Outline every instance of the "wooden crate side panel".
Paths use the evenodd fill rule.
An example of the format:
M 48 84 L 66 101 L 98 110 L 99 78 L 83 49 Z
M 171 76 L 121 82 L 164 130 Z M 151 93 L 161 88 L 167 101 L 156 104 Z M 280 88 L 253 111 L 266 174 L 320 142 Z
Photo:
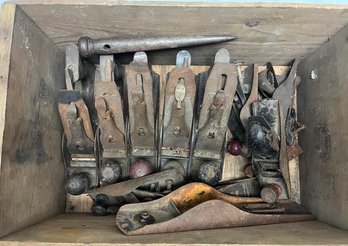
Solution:
M 247 63 L 264 63 L 271 60 L 274 64 L 284 65 L 296 57 L 304 57 L 311 53 L 344 26 L 348 17 L 348 12 L 344 9 L 296 8 L 285 7 L 281 8 L 263 7 L 254 7 L 220 6 L 220 3 L 211 3 L 205 6 L 188 6 L 178 3 L 174 3 L 170 6 L 161 5 L 157 2 L 157 6 L 142 6 L 142 1 L 132 6 L 122 5 L 123 3 L 115 2 L 115 6 L 78 4 L 74 5 L 54 4 L 22 4 L 21 7 L 48 36 L 55 43 L 61 47 L 65 47 L 68 43 L 75 42 L 82 36 L 86 35 L 95 38 L 115 36 L 121 38 L 125 38 L 142 36 L 213 35 L 227 34 L 238 36 L 237 40 L 223 44 L 186 48 L 192 54 L 192 65 L 212 65 L 216 51 L 221 47 L 228 48 L 234 60 L 243 60 Z M 178 50 L 148 52 L 149 58 L 152 64 L 175 64 L 175 58 Z M 129 55 L 118 55 L 117 58 L 123 63 L 128 64 L 133 56 Z
M 2 172 L 0 178 L 0 237 L 21 229 L 64 211 L 65 200 L 64 183 L 64 168 L 62 163 L 60 147 L 61 129 L 55 96 L 57 90 L 64 87 L 64 55 L 31 20 L 20 8 L 16 8 L 13 36 L 11 48 L 11 58 L 7 94 L 5 125 L 2 152 Z
M 16 3 L 19 4 L 40 4 L 53 5 L 57 4 L 72 5 L 79 5 L 83 4 L 88 5 L 120 5 L 155 6 L 161 5 L 162 6 L 187 6 L 210 7 L 216 7 L 217 3 L 221 7 L 252 7 L 293 8 L 309 8 L 332 9 L 345 9 L 347 8 L 346 4 L 336 3 L 341 1 L 339 0 L 332 2 L 333 1 L 326 0 L 326 4 L 324 1 L 316 1 L 319 3 L 315 3 L 315 1 L 308 0 L 309 3 L 301 2 L 300 1 L 294 2 L 271 2 L 263 1 L 265 2 L 258 1 L 253 2 L 229 1 L 219 2 L 212 0 L 201 1 L 179 0 L 167 1 L 169 0 L 155 0 L 157 1 L 149 0 L 140 0 L 136 1 L 132 0 L 102 0 L 104 1 L 96 0 L 78 0 L 74 1 L 68 0 L 54 0 L 56 1 L 48 0 L 17 0 Z
M 341 228 L 348 229 L 348 167 L 347 163 L 348 159 L 348 96 L 348 26 L 345 26 L 336 36 L 303 61 L 300 67 L 300 73 L 302 77 L 302 81 L 298 90 L 298 96 L 299 120 L 305 124 L 306 128 L 300 135 L 300 144 L 303 148 L 304 152 L 300 159 L 301 191 L 301 202 L 308 208 L 321 220 L 330 224 Z M 311 72 L 313 71 L 312 77 L 317 74 L 317 79 L 311 79 Z
M 2 7 L 0 17 L 0 150 L 1 150 L 3 143 L 3 137 L 5 125 L 5 119 L 6 99 L 8 83 L 9 72 L 10 60 L 10 51 L 12 39 L 13 32 L 13 28 L 15 16 L 15 10 L 16 6 L 12 4 L 4 4 Z M 0 172 L 1 174 L 1 168 L 2 160 L 1 162 L 2 151 L 0 151 Z

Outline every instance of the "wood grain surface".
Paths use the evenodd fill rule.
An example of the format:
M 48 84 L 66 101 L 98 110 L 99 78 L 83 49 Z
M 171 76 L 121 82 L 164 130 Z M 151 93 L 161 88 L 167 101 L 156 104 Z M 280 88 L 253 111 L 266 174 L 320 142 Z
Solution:
M 59 118 L 55 96 L 57 90 L 64 87 L 64 55 L 26 15 L 22 10 L 11 5 L 5 5 L 2 13 L 2 19 L 6 22 L 1 24 L 1 30 L 9 29 L 7 40 L 11 41 L 11 47 L 5 45 L 2 38 L 1 52 L 10 52 L 10 66 L 8 66 L 8 53 L 1 59 L 0 70 L 10 69 L 3 76 L 0 86 L 1 104 L 6 99 L 6 107 L 0 105 L 1 111 L 6 110 L 6 117 L 1 116 L 1 125 L 4 125 L 4 130 L 1 161 L 2 165 L 0 180 L 0 237 L 12 232 L 22 229 L 64 211 L 65 203 L 64 180 L 64 168 L 62 162 L 60 147 L 62 129 Z
M 170 245 L 188 245 L 193 246 L 202 245 L 232 245 L 236 246 L 241 245 L 314 245 L 347 245 L 348 239 L 348 232 L 330 226 L 318 221 L 314 221 L 258 226 L 211 230 L 161 234 L 153 235 L 131 236 L 126 236 L 120 232 L 116 225 L 114 216 L 98 217 L 90 215 L 78 214 L 63 214 L 8 236 L 0 240 L 0 245 L 92 245 L 161 245 L 165 246 Z
M 287 65 L 294 57 L 302 58 L 308 55 L 330 38 L 347 23 L 348 13 L 344 8 L 303 8 L 286 5 L 282 7 L 272 7 L 260 4 L 255 7 L 249 7 L 228 3 L 167 3 L 151 3 L 123 1 L 107 2 L 96 5 L 92 0 L 90 6 L 87 1 L 83 4 L 21 4 L 20 6 L 28 15 L 48 36 L 54 43 L 63 49 L 69 42 L 76 42 L 81 36 L 86 35 L 93 38 L 114 37 L 122 38 L 162 36 L 215 35 L 224 34 L 238 36 L 237 40 L 221 44 L 187 48 L 192 56 L 192 65 L 212 65 L 216 51 L 220 48 L 225 48 L 229 50 L 233 60 L 244 60 L 247 64 L 256 63 L 264 64 L 268 60 L 280 65 Z M 175 57 L 178 49 L 168 51 L 158 51 L 148 52 L 149 58 L 152 64 L 175 64 Z M 132 54 L 118 55 L 121 62 L 126 64 L 130 62 Z
M 346 26 L 331 40 L 322 46 L 314 53 L 302 62 L 299 68 L 299 74 L 302 79 L 298 89 L 298 95 L 299 121 L 306 125 L 306 129 L 299 134 L 299 142 L 304 151 L 300 159 L 301 193 L 301 202 L 307 207 L 321 220 L 341 228 L 348 230 L 348 164 L 347 166 L 348 154 L 347 148 L 348 140 L 348 85 L 347 81 L 348 61 L 348 26 Z M 311 78 L 313 73 L 317 75 L 316 80 Z
M 5 117 L 6 105 L 8 82 L 9 78 L 10 62 L 10 56 L 11 46 L 12 40 L 15 11 L 16 6 L 12 4 L 8 4 L 3 6 L 0 16 L 0 24 L 1 22 L 0 31 L 0 149 L 3 145 L 3 136 L 5 128 Z M 0 151 L 0 173 L 1 175 L 2 155 L 2 151 Z

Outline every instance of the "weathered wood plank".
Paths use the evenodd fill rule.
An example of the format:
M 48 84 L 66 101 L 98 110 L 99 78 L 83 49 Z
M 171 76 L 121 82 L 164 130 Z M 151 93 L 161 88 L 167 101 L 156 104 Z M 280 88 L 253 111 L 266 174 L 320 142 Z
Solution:
M 93 5 L 42 5 L 24 4 L 20 6 L 49 37 L 60 47 L 64 47 L 69 43 L 77 41 L 79 37 L 86 35 L 94 38 L 114 36 L 121 38 L 140 36 L 206 35 L 222 34 L 235 35 L 239 38 L 229 43 L 201 47 L 187 48 L 192 55 L 192 63 L 196 65 L 209 65 L 213 63 L 214 55 L 219 48 L 224 47 L 228 49 L 232 55 L 233 59 L 244 60 L 248 63 L 264 63 L 270 60 L 279 65 L 287 64 L 290 60 L 296 57 L 305 57 L 326 41 L 347 23 L 348 12 L 344 9 L 296 8 L 278 8 L 264 7 L 256 8 L 229 6 L 221 7 L 218 3 L 210 7 L 180 6 L 142 6 L 141 2 L 138 6 L 121 5 L 117 6 Z M 152 64 L 173 64 L 178 50 L 166 52 L 161 51 L 149 52 L 149 57 Z M 119 55 L 118 59 L 123 63 L 129 63 L 131 56 L 127 55 Z
M 0 29 L 0 150 L 3 144 L 3 137 L 5 126 L 5 116 L 6 102 L 8 82 L 9 76 L 8 78 L 10 66 L 10 52 L 12 39 L 14 22 L 15 18 L 15 5 L 11 4 L 7 4 L 3 5 L 0 16 L 0 24 L 1 22 Z M 0 151 L 0 175 L 1 173 L 1 167 L 2 163 L 1 159 L 2 155 L 2 151 Z
M 6 98 L 6 108 L 1 105 L 1 110 L 6 110 L 6 116 L 4 120 L 4 132 L 2 149 L 2 172 L 0 178 L 0 237 L 21 229 L 64 211 L 65 202 L 64 181 L 64 170 L 60 151 L 61 127 L 55 97 L 56 91 L 64 86 L 64 55 L 26 15 L 20 8 L 15 8 L 15 14 L 11 47 L 6 46 L 10 55 L 10 69 L 3 76 L 8 76 L 1 88 L 1 95 Z M 14 11 L 13 5 L 4 5 L 4 11 Z M 8 25 L 14 22 L 10 19 Z M 2 90 L 3 86 L 8 90 Z
M 129 6 L 133 5 L 150 6 L 179 6 L 212 7 L 216 7 L 217 3 L 213 0 L 203 1 L 183 1 L 179 0 L 169 1 L 161 0 L 163 1 L 154 1 L 140 0 L 136 1 L 128 0 L 102 0 L 104 1 L 96 0 L 79 0 L 75 1 L 65 0 L 54 0 L 56 1 L 48 0 L 17 0 L 16 3 L 21 4 L 40 4 L 53 5 L 57 4 L 72 5 L 79 5 L 83 4 L 88 5 L 124 5 Z M 320 3 L 305 3 L 295 2 L 291 3 L 281 2 L 240 2 L 227 1 L 223 2 L 218 2 L 219 7 L 259 7 L 282 8 L 309 8 L 332 9 L 345 9 L 348 7 L 344 4 L 336 4 L 326 3 L 328 4 Z
M 347 164 L 348 156 L 347 148 L 348 142 L 348 82 L 348 42 L 348 26 L 345 26 L 334 38 L 322 46 L 314 53 L 303 61 L 300 67 L 299 73 L 303 79 L 298 90 L 298 98 L 299 120 L 306 125 L 306 129 L 300 134 L 299 139 L 300 144 L 303 148 L 304 152 L 300 159 L 301 193 L 301 201 L 308 208 L 321 220 L 341 228 L 348 229 L 348 168 Z M 317 79 L 311 79 L 311 71 L 317 71 Z
M 348 233 L 344 231 L 330 226 L 318 221 L 313 221 L 272 225 L 262 226 L 256 226 L 226 229 L 174 233 L 139 236 L 126 236 L 121 233 L 116 226 L 114 216 L 98 217 L 80 214 L 70 214 L 58 216 L 6 237 L 1 240 L 0 245 L 35 245 L 39 243 L 54 245 L 60 245 L 64 244 L 75 245 L 130 245 L 134 244 L 139 245 L 218 245 L 324 245 L 347 245 L 348 239 Z

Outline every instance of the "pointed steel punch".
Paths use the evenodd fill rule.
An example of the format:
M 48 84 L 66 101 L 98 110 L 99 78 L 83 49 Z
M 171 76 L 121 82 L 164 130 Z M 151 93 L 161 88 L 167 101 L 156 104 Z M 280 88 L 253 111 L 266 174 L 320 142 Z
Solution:
M 78 42 L 79 50 L 81 55 L 87 57 L 96 54 L 112 54 L 121 53 L 142 51 L 157 50 L 201 45 L 223 42 L 230 41 L 236 39 L 236 37 L 227 35 L 218 35 L 214 36 L 199 36 L 177 37 L 166 37 L 144 38 L 130 38 L 126 39 L 116 38 L 94 39 L 87 37 L 81 37 Z

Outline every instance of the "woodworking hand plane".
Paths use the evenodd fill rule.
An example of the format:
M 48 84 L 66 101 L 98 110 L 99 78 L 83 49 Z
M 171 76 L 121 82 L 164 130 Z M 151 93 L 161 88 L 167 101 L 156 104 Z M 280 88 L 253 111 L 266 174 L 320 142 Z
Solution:
M 315 218 L 296 204 L 288 201 L 283 201 L 276 204 L 270 205 L 262 203 L 261 198 L 230 196 L 222 193 L 205 184 L 199 183 L 192 183 L 181 187 L 168 195 L 157 200 L 144 203 L 132 204 L 125 205 L 120 208 L 116 216 L 116 224 L 125 235 L 136 235 L 173 232 L 221 228 L 280 223 L 311 220 Z
M 180 51 L 177 55 L 176 67 L 167 75 L 167 82 L 165 88 L 162 134 L 161 157 L 162 166 L 171 161 L 176 160 L 187 172 L 187 167 L 190 155 L 191 140 L 192 134 L 192 126 L 194 117 L 196 96 L 197 89 L 196 88 L 195 73 L 190 69 L 191 55 L 186 51 Z
M 138 158 L 143 158 L 150 161 L 152 163 L 156 163 L 157 153 L 157 149 L 156 145 L 157 141 L 158 107 L 158 88 L 159 84 L 156 80 L 157 76 L 150 70 L 146 53 L 142 52 L 138 52 L 134 54 L 134 59 L 125 69 L 124 84 L 126 89 L 125 94 L 126 103 L 125 107 L 128 114 L 128 129 L 130 150 L 131 162 L 135 162 Z
M 205 86 L 203 98 L 200 103 L 200 108 L 197 131 L 196 140 L 192 165 L 192 172 L 193 178 L 212 185 L 217 183 L 221 178 L 222 168 L 222 164 L 226 147 L 226 134 L 228 127 L 228 122 L 237 85 L 237 73 L 236 66 L 230 62 L 230 55 L 226 49 L 220 49 L 216 54 L 215 59 L 215 63 L 210 72 L 207 80 Z
M 83 79 L 84 73 L 83 74 L 84 69 L 80 59 L 78 50 L 76 45 L 69 45 L 66 50 L 66 69 L 65 73 L 66 85 L 66 90 L 60 90 L 58 93 L 58 109 L 64 130 L 64 134 L 62 142 L 62 150 L 64 154 L 64 159 L 66 167 L 67 179 L 66 188 L 69 193 L 75 195 L 81 194 L 85 192 L 91 187 L 98 185 L 97 172 L 98 172 L 97 167 L 94 150 L 94 134 L 88 109 L 78 90 L 74 90 L 74 84 Z
M 111 184 L 116 182 L 123 178 L 127 177 L 128 173 L 127 158 L 127 150 L 124 115 L 121 94 L 116 84 L 114 76 L 114 59 L 113 55 L 104 55 L 100 57 L 99 72 L 100 70 L 100 80 L 96 81 L 94 87 L 95 106 L 98 117 L 98 123 L 97 138 L 99 154 L 99 161 L 100 169 L 99 173 L 101 185 Z

